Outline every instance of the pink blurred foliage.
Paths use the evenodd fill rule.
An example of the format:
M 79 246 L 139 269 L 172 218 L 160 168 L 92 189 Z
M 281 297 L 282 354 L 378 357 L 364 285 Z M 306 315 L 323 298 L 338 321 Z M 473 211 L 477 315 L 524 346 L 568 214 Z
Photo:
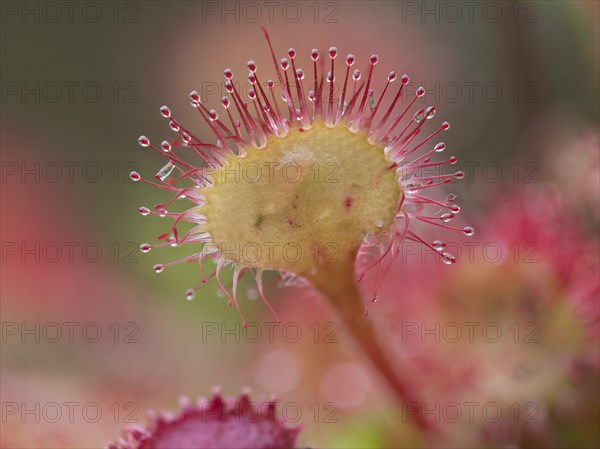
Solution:
M 598 375 L 599 293 L 597 237 L 586 235 L 569 203 L 555 187 L 549 184 L 536 184 L 525 187 L 509 187 L 488 200 L 491 209 L 479 215 L 477 243 L 471 249 L 457 241 L 460 258 L 454 266 L 441 265 L 434 254 L 409 253 L 404 264 L 396 265 L 384 284 L 380 312 L 375 314 L 389 347 L 411 372 L 413 387 L 429 405 L 469 401 L 500 403 L 506 415 L 511 404 L 533 403 L 537 409 L 535 423 L 515 422 L 505 417 L 499 423 L 479 422 L 469 428 L 442 420 L 443 441 L 449 445 L 515 444 L 526 434 L 534 434 L 537 442 L 549 443 L 552 439 L 550 415 L 555 413 L 564 419 L 584 404 Z M 492 338 L 487 338 L 481 331 L 488 324 L 493 327 Z M 494 332 L 498 327 L 503 335 L 497 341 Z M 475 323 L 471 335 L 465 323 Z M 481 251 L 486 245 L 493 250 Z
M 24 181 L 20 173 L 7 177 L 0 190 L 2 205 L 1 223 L 3 243 L 16 243 L 18 254 L 3 254 L 1 293 L 2 323 L 16 327 L 17 333 L 3 333 L 1 390 L 3 402 L 16 404 L 19 408 L 15 415 L 8 415 L 2 426 L 0 444 L 4 447 L 79 447 L 86 444 L 93 445 L 119 428 L 109 407 L 115 403 L 139 404 L 155 392 L 154 383 L 165 377 L 170 369 L 156 369 L 142 380 L 131 374 L 133 370 L 149 365 L 158 351 L 167 353 L 169 348 L 181 341 L 177 333 L 164 335 L 157 324 L 168 321 L 164 314 L 142 305 L 148 292 L 132 283 L 122 265 L 115 262 L 107 252 L 108 233 L 103 236 L 90 227 L 85 207 L 94 207 L 66 182 L 49 183 L 43 179 L 36 183 L 34 174 L 27 175 Z M 40 173 L 39 167 L 63 162 L 49 156 L 52 151 L 34 137 L 16 132 L 2 136 L 3 161 L 7 161 Z M 88 242 L 97 243 L 105 252 L 98 263 L 82 261 L 80 248 Z M 88 422 L 81 417 L 81 404 L 98 403 L 104 413 L 99 422 Z M 53 403 L 61 404 L 62 418 L 55 423 L 40 417 L 39 407 Z M 35 246 L 36 241 L 42 247 L 48 244 L 61 246 L 62 254 L 53 262 L 54 253 L 46 258 Z M 64 401 L 80 403 L 80 408 L 74 421 L 69 421 Z M 51 338 L 58 331 L 58 341 L 48 341 L 40 329 L 52 324 Z M 64 241 L 78 244 L 74 257 L 70 261 Z M 38 415 L 21 416 L 22 407 L 32 407 L 38 406 Z M 82 330 L 89 323 L 90 336 L 95 339 L 98 328 L 102 334 L 97 341 L 88 340 Z M 23 255 L 23 245 L 31 253 Z M 70 323 L 72 333 L 65 323 Z
M 118 264 L 105 261 L 111 260 L 106 242 L 99 240 L 96 233 L 90 229 L 85 208 L 94 206 L 81 201 L 70 184 L 63 182 L 51 183 L 44 180 L 35 183 L 35 174 L 22 178 L 24 169 L 28 169 L 41 176 L 42 168 L 54 164 L 60 167 L 61 161 L 50 158 L 51 150 L 31 136 L 16 133 L 3 136 L 3 160 L 18 164 L 19 174 L 8 176 L 1 189 L 3 210 L 1 221 L 3 243 L 17 244 L 17 255 L 5 254 L 3 263 L 2 304 L 5 312 L 13 310 L 30 313 L 48 318 L 54 316 L 62 320 L 77 319 L 108 319 L 119 315 L 123 317 L 132 310 L 131 304 L 120 299 L 131 295 L 132 291 Z M 103 251 L 102 258 L 98 263 L 82 261 L 82 247 L 88 243 L 100 246 Z M 73 256 L 69 255 L 68 243 L 73 245 Z M 90 261 L 96 258 L 92 247 Z M 49 248 L 46 258 L 43 247 Z

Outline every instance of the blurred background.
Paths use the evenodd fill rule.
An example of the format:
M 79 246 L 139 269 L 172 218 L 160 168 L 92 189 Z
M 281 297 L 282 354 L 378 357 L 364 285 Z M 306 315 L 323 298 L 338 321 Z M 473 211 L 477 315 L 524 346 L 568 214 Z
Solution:
M 179 395 L 206 396 L 216 384 L 232 396 L 248 385 L 256 396 L 277 394 L 283 418 L 304 424 L 300 445 L 321 448 L 476 447 L 598 447 L 598 424 L 598 227 L 600 218 L 599 95 L 599 3 L 590 1 L 502 2 L 204 2 L 186 1 L 64 2 L 6 1 L 1 3 L 1 311 L 2 331 L 0 392 L 2 405 L 0 446 L 10 448 L 97 448 L 114 439 L 129 423 L 145 423 L 145 409 L 176 410 Z M 422 249 L 407 245 L 383 285 L 380 301 L 369 310 L 384 343 L 423 398 L 423 404 L 397 404 L 327 305 L 309 289 L 280 287 L 274 275 L 267 282 L 267 294 L 285 324 L 277 327 L 247 278 L 241 286 L 242 308 L 254 326 L 243 332 L 237 315 L 212 280 L 189 302 L 183 292 L 200 281 L 196 265 L 176 266 L 157 276 L 151 266 L 184 255 L 175 248 L 139 253 L 141 242 L 154 243 L 166 226 L 158 217 L 141 217 L 136 208 L 163 202 L 165 194 L 127 179 L 131 170 L 153 175 L 164 161 L 137 146 L 140 133 L 157 142 L 172 135 L 157 109 L 165 103 L 202 138 L 212 138 L 189 106 L 188 93 L 196 89 L 216 109 L 223 93 L 223 68 L 230 67 L 241 82 L 248 58 L 256 60 L 263 81 L 273 75 L 260 24 L 267 25 L 280 58 L 288 47 L 296 47 L 299 64 L 309 69 L 309 49 L 336 45 L 341 54 L 354 53 L 362 70 L 370 54 L 379 54 L 377 93 L 390 70 L 409 74 L 413 83 L 428 89 L 427 103 L 437 106 L 437 118 L 453 124 L 444 141 L 466 176 L 447 190 L 458 194 L 462 222 L 476 227 L 473 239 L 451 241 L 459 262 L 449 267 Z M 424 436 L 410 424 L 413 413 L 425 413 L 443 429 L 438 437 Z

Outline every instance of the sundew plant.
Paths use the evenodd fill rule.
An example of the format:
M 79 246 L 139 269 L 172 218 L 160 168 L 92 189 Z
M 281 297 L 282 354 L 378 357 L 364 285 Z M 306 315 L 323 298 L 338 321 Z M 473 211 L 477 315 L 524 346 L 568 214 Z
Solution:
M 141 252 L 163 247 L 187 245 L 191 254 L 179 260 L 157 264 L 153 268 L 157 274 L 178 263 L 191 262 L 199 264 L 200 287 L 213 275 L 246 326 L 246 321 L 237 293 L 240 276 L 251 272 L 262 300 L 280 322 L 264 293 L 263 272 L 279 272 L 286 283 L 308 283 L 339 310 L 350 331 L 401 398 L 412 401 L 412 394 L 391 367 L 388 358 L 378 343 L 372 326 L 365 325 L 362 315 L 368 315 L 368 303 L 378 301 L 380 284 L 398 255 L 403 239 L 417 242 L 440 254 L 442 262 L 452 265 L 456 258 L 447 251 L 443 238 L 447 232 L 460 232 L 469 237 L 475 233 L 471 226 L 456 227 L 450 223 L 460 211 L 454 196 L 441 187 L 464 176 L 462 171 L 444 169 L 457 163 L 456 156 L 440 157 L 447 148 L 441 137 L 451 127 L 447 121 L 434 125 L 435 106 L 422 107 L 416 102 L 427 94 L 423 87 L 417 87 L 410 101 L 400 101 L 410 76 L 390 72 L 381 93 L 372 88 L 379 56 L 375 53 L 366 58 L 364 70 L 354 69 L 359 59 L 352 54 L 338 60 L 338 49 L 332 45 L 323 55 L 315 48 L 304 59 L 291 47 L 280 60 L 266 28 L 262 27 L 273 63 L 270 77 L 261 71 L 253 60 L 248 60 L 246 77 L 251 86 L 245 99 L 236 87 L 233 71 L 224 69 L 226 95 L 221 98 L 221 113 L 205 104 L 196 90 L 189 94 L 189 104 L 198 111 L 199 119 L 215 137 L 210 143 L 195 135 L 190 125 L 179 122 L 169 106 L 162 106 L 159 111 L 177 137 L 154 145 L 146 135 L 138 137 L 140 147 L 151 149 L 168 161 L 152 178 L 133 171 L 130 178 L 171 193 L 171 200 L 151 207 L 140 206 L 140 214 L 172 218 L 172 225 L 159 236 L 159 244 L 142 243 Z M 440 238 L 430 242 L 418 233 L 426 226 L 439 228 Z M 220 276 L 227 266 L 233 270 L 232 288 L 226 288 Z M 357 283 L 368 282 L 371 294 L 364 302 Z M 179 199 L 189 200 L 192 206 L 180 212 Z M 199 286 L 186 290 L 185 296 L 192 300 Z M 336 97 L 334 84 L 342 85 Z

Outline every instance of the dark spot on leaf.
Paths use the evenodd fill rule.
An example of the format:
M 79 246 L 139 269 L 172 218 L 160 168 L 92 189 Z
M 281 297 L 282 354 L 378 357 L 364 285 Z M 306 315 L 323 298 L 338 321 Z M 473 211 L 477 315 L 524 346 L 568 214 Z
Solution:
M 264 220 L 264 215 L 261 214 L 256 218 L 255 225 L 256 228 L 260 228 L 261 225 Z

